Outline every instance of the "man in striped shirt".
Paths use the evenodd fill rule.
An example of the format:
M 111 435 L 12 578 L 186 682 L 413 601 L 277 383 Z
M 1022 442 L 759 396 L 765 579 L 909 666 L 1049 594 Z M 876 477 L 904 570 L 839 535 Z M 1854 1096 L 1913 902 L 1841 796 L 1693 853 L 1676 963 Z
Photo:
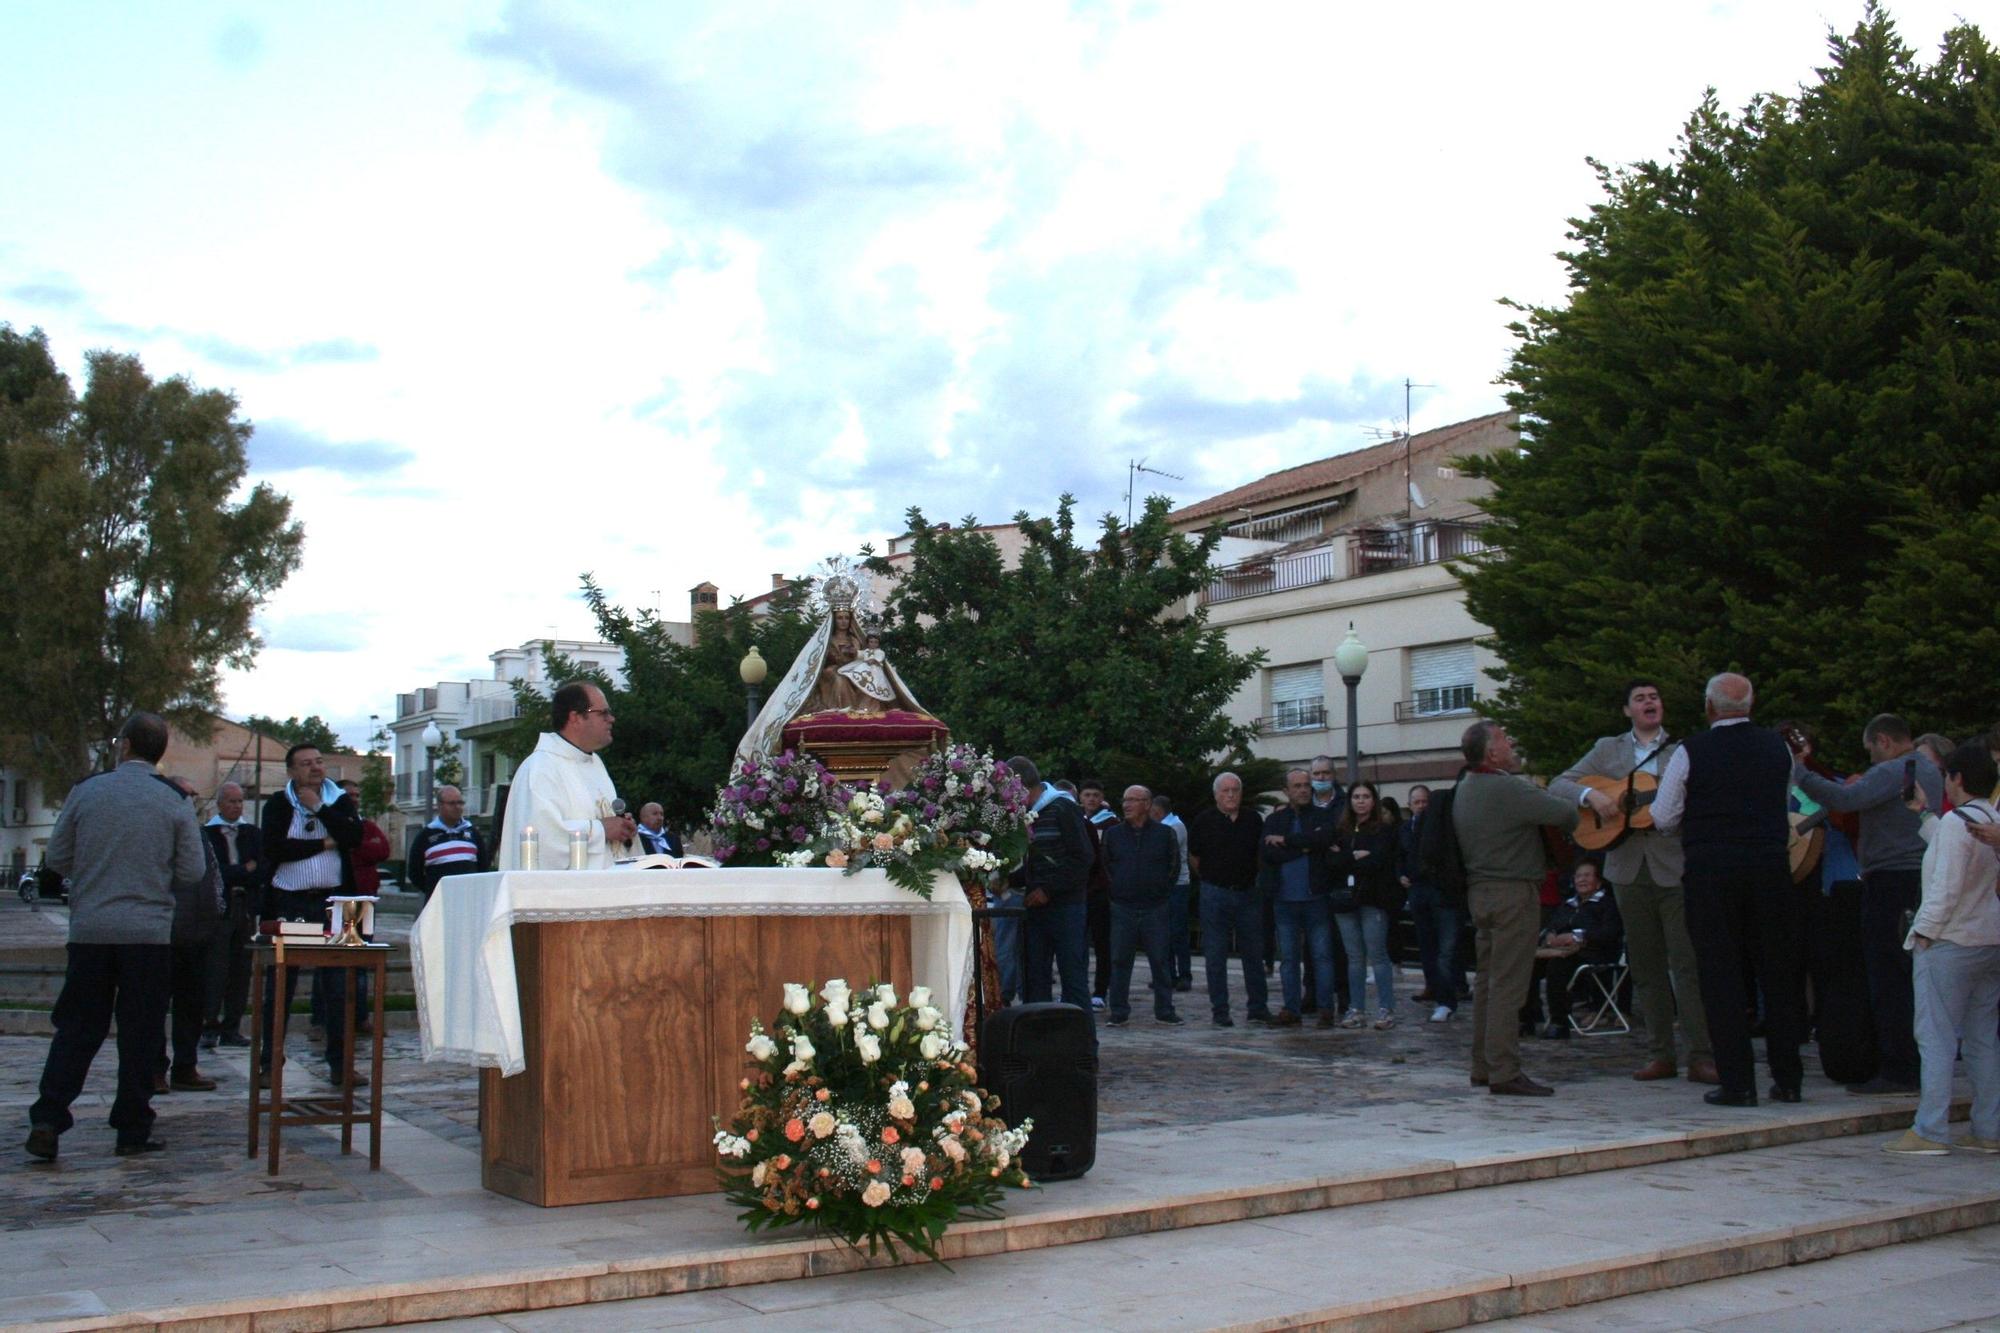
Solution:
M 464 815 L 465 800 L 459 788 L 448 785 L 440 788 L 437 799 L 438 813 L 419 833 L 412 846 L 407 871 L 410 882 L 428 898 L 440 879 L 454 875 L 484 872 L 491 868 L 489 855 L 477 830 Z

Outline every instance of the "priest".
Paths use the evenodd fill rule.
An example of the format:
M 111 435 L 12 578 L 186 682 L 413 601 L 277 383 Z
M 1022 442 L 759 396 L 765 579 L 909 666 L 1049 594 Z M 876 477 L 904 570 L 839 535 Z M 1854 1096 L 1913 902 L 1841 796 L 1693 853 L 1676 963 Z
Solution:
M 514 772 L 495 861 L 498 869 L 568 869 L 571 832 L 582 831 L 589 842 L 588 869 L 605 869 L 635 836 L 636 822 L 619 806 L 610 776 L 597 753 L 611 744 L 614 717 L 601 690 L 587 682 L 569 682 L 558 687 L 551 699 L 551 731 L 542 734 L 533 753 Z M 535 829 L 539 847 L 538 865 L 524 866 L 521 861 L 520 835 L 527 826 Z

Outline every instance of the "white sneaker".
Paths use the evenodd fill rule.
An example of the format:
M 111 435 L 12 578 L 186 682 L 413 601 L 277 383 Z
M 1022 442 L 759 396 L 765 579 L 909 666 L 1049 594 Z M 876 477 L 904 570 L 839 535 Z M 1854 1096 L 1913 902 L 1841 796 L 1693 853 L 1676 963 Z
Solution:
M 1455 1012 L 1450 1006 L 1438 1005 L 1433 1010 L 1428 1021 L 1435 1024 L 1448 1022 Z
M 1375 1030 L 1385 1030 L 1393 1028 L 1396 1024 L 1395 1016 L 1389 1008 L 1380 1008 L 1373 1024 Z
M 1107 1007 L 1106 997 L 1093 995 L 1091 1001 L 1091 1006 L 1094 1011 L 1104 1011 Z
M 1339 1022 L 1338 1026 L 1344 1029 L 1359 1029 L 1365 1025 L 1365 1021 L 1359 1010 L 1354 1008 L 1348 1008 Z

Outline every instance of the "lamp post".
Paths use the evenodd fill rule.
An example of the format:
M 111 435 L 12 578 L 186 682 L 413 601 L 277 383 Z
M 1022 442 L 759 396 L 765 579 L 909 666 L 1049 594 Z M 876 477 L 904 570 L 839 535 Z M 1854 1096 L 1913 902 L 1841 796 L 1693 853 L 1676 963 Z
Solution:
M 746 690 L 747 712 L 747 726 L 754 726 L 759 709 L 761 687 L 767 676 L 768 667 L 758 648 L 753 643 L 739 665 L 739 673 Z
M 1334 655 L 1335 666 L 1346 687 L 1347 731 L 1346 781 L 1350 787 L 1359 779 L 1359 755 L 1357 711 L 1358 687 L 1368 665 L 1369 651 L 1357 636 L 1351 621 L 1347 637 L 1336 649 Z
M 425 820 L 426 824 L 434 816 L 436 791 L 434 780 L 435 749 L 442 741 L 443 735 L 433 719 L 427 722 L 420 738 L 425 748 L 425 789 L 426 799 Z

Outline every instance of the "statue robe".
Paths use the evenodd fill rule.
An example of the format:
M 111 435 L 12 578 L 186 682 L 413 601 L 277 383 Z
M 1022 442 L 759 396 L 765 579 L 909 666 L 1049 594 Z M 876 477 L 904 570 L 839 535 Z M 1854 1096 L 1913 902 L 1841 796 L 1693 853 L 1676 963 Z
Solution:
M 587 867 L 604 870 L 613 864 L 615 848 L 607 842 L 601 819 L 611 814 L 616 792 L 602 760 L 581 750 L 555 733 L 542 733 L 534 751 L 514 772 L 494 867 L 499 870 L 531 869 L 562 870 L 569 869 L 569 833 L 580 828 L 588 834 L 590 851 Z M 519 835 L 524 826 L 533 826 L 539 839 L 539 867 L 520 865 Z

